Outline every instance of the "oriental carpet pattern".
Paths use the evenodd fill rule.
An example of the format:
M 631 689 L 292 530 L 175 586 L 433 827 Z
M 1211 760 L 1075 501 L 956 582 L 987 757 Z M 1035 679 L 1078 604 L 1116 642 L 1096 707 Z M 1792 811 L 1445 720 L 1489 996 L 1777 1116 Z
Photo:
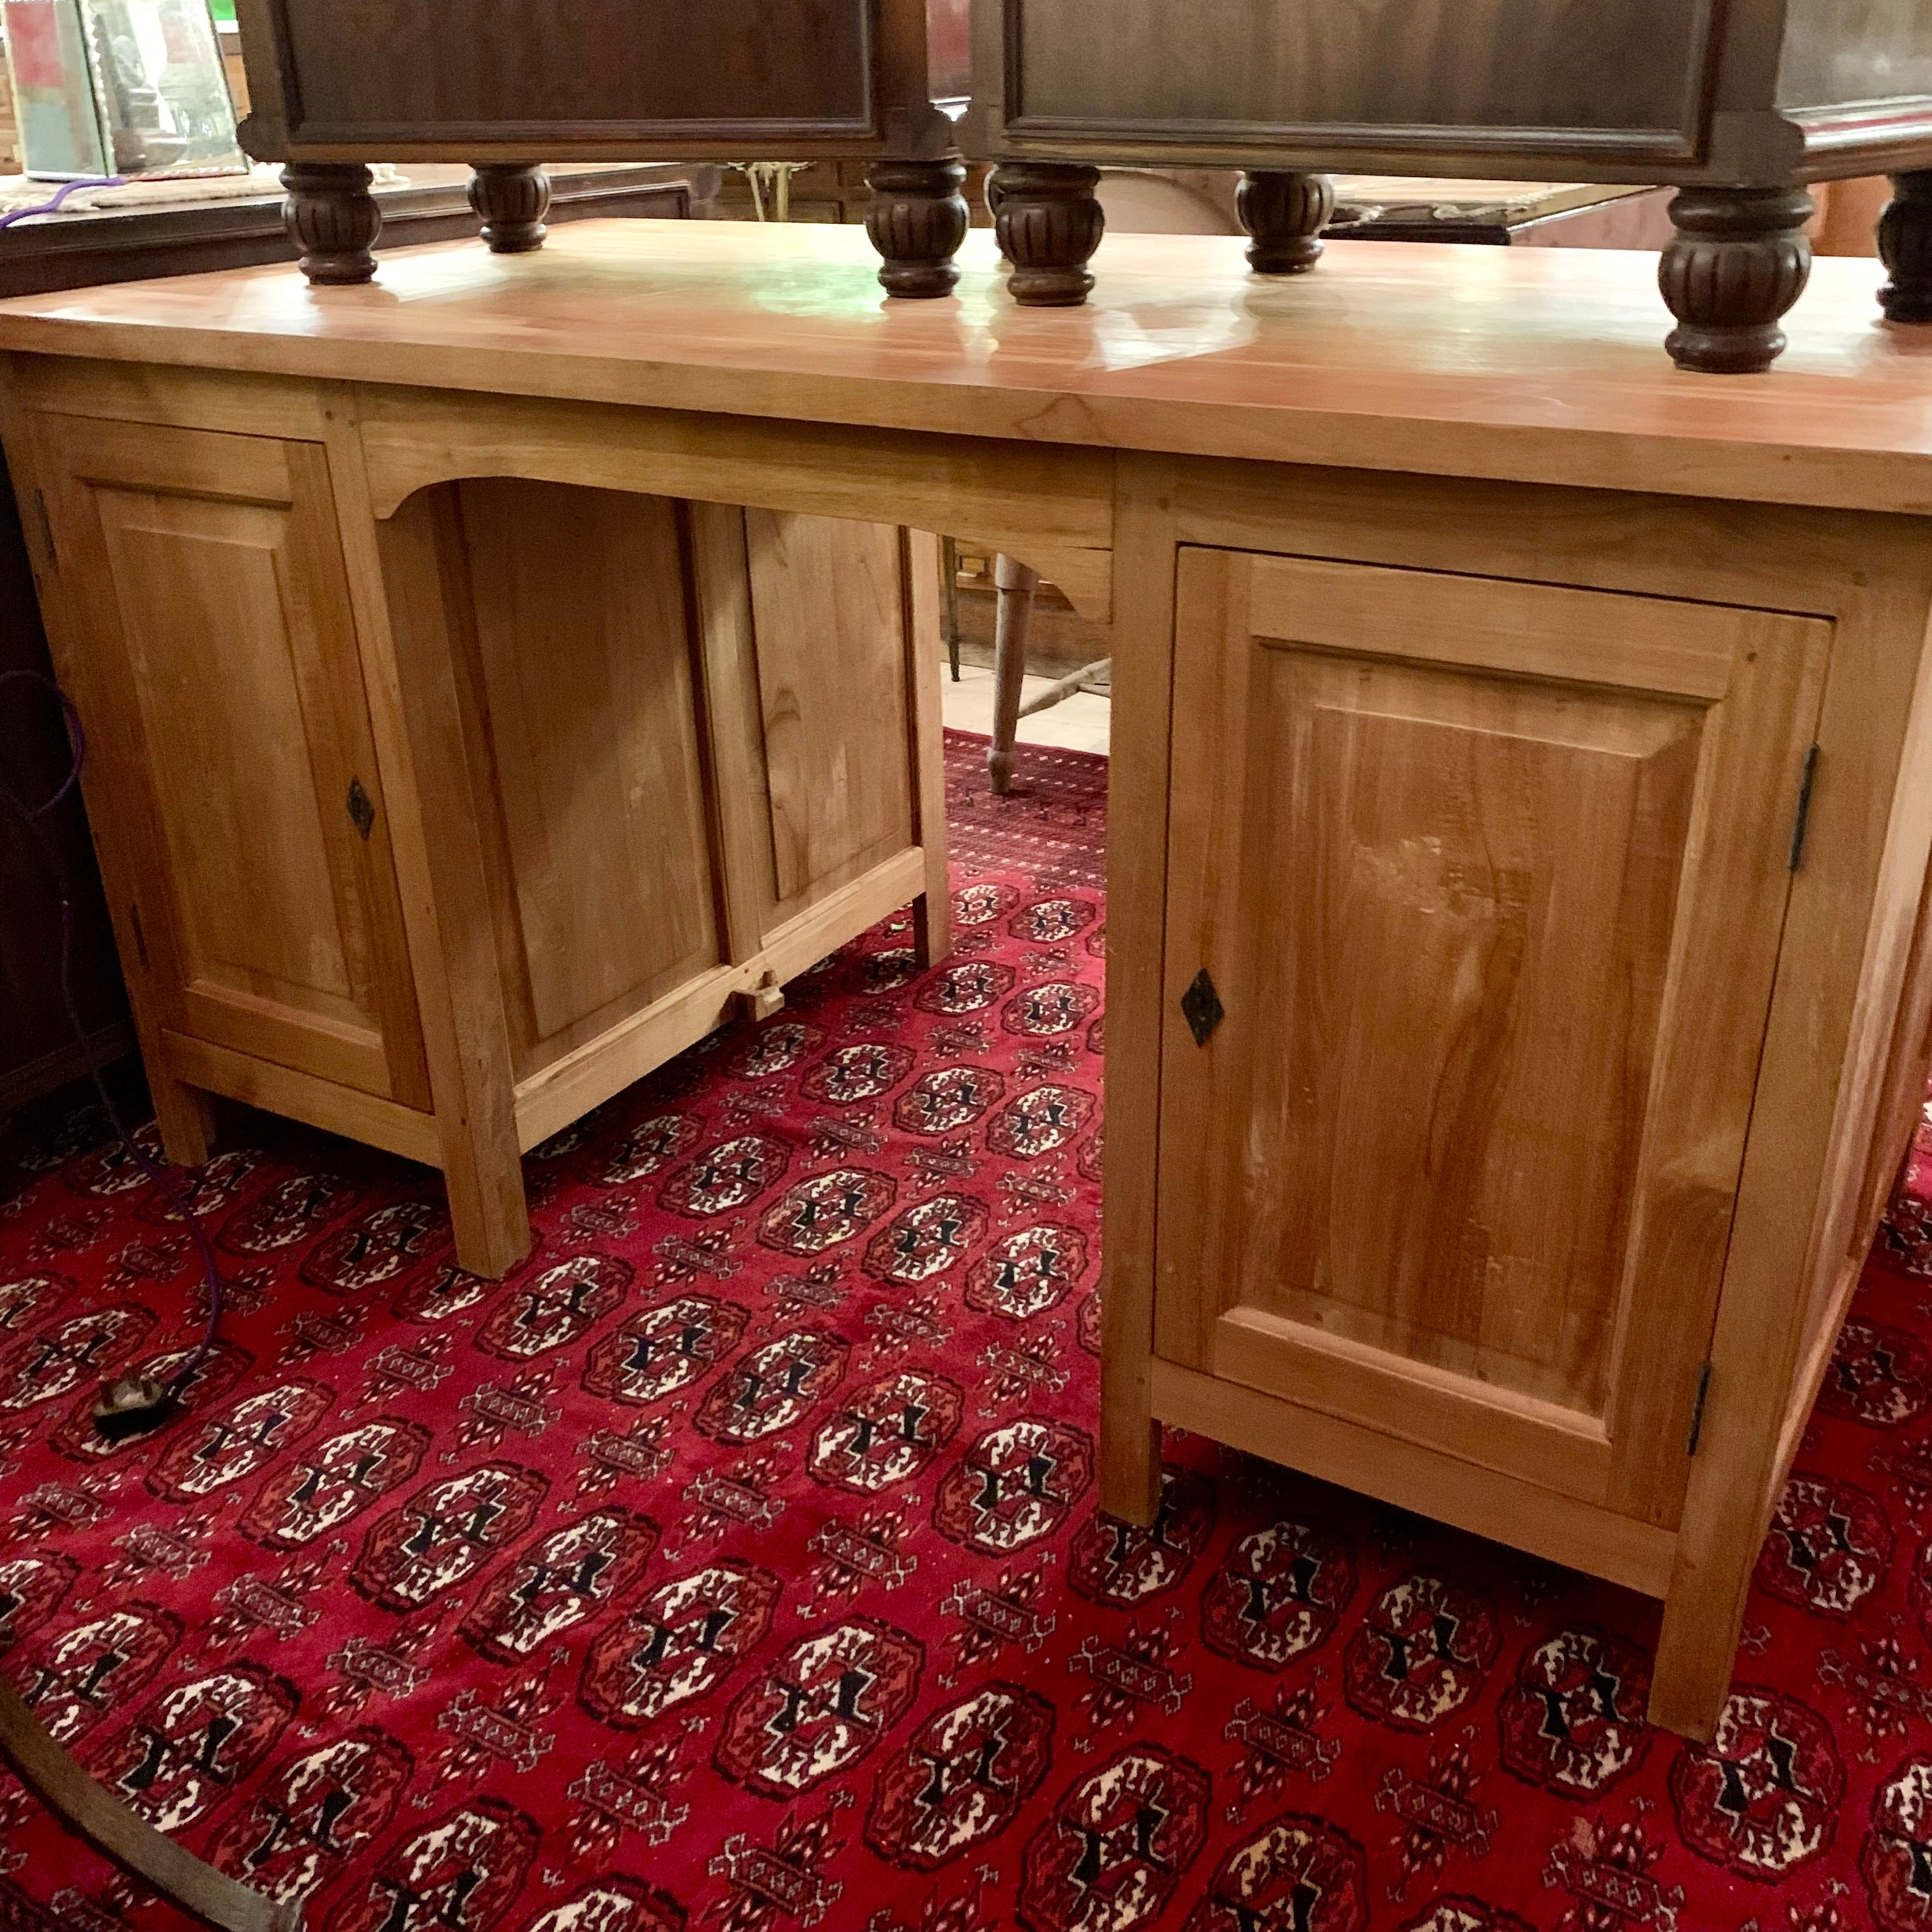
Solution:
M 773 1021 L 718 1035 L 530 1157 L 536 1250 L 501 1285 L 455 1267 L 435 1179 L 401 1162 L 264 1120 L 193 1181 L 230 1282 L 231 1314 L 184 1416 L 154 1437 L 110 1448 L 88 1425 L 103 1375 L 181 1358 L 199 1291 L 188 1247 L 86 1109 L 52 1120 L 0 1190 L 0 1666 L 94 1774 L 207 1858 L 306 1911 L 319 1932 L 1808 1932 L 1932 1929 L 1932 1212 L 1908 1192 L 1894 1208 L 1758 1569 L 1734 1694 L 1711 1748 L 1650 1731 L 1642 1720 L 1655 1609 L 1632 1595 L 1172 1433 L 1162 1519 L 1148 1534 L 1094 1512 L 1102 968 L 1100 761 L 1030 750 L 1016 799 L 986 800 L 976 741 L 953 741 L 958 950 L 942 970 L 918 974 L 899 920 L 808 974 Z M 179 1924 L 0 1780 L 0 1924 L 11 1932 L 155 1932 Z

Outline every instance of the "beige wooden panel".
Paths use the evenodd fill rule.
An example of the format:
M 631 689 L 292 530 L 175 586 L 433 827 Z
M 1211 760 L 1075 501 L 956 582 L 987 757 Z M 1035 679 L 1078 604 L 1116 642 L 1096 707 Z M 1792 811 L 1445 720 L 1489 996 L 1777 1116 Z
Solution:
M 466 668 L 476 728 L 471 752 L 484 797 L 520 1080 L 720 963 L 713 868 L 706 808 L 678 506 L 666 499 L 494 478 L 457 485 L 461 556 L 466 562 L 470 622 L 457 631 L 475 657 Z
M 772 866 L 765 932 L 916 841 L 901 538 L 895 526 L 761 510 L 745 512 L 751 609 Z
M 1729 688 L 1738 638 L 1736 614 L 1720 607 L 1478 577 L 1458 577 L 1304 559 L 1264 559 L 1256 564 L 1251 614 L 1256 635 L 1536 676 L 1715 698 Z
M 1594 593 L 1544 592 L 1578 606 L 1567 661 L 1559 607 L 1547 606 L 1533 676 L 1506 673 L 1527 634 L 1520 585 L 1370 569 L 1348 586 L 1342 618 L 1322 598 L 1339 567 L 1183 552 L 1174 755 L 1206 779 L 1198 800 L 1176 802 L 1170 868 L 1157 1346 L 1162 1355 L 1591 1500 L 1670 1510 L 1684 1471 L 1653 1438 L 1705 1351 L 1788 883 L 1784 848 L 1829 627 L 1799 620 L 1681 607 L 1635 598 L 1612 623 Z M 1730 688 L 1714 703 L 1603 684 L 1604 638 L 1616 632 L 1625 676 L 1683 683 L 1684 634 L 1729 628 Z M 1204 964 L 1227 1012 L 1207 1047 L 1197 1046 L 1174 1006 Z
M 142 902 L 164 901 L 181 1031 L 355 1088 L 419 1102 L 424 1085 L 381 802 L 323 459 L 311 448 L 164 428 L 73 422 L 47 439 L 67 472 L 54 494 L 57 543 L 76 567 L 91 648 L 118 654 L 136 798 L 128 802 L 149 821 Z M 374 814 L 365 839 L 349 808 L 352 782 L 360 786 Z

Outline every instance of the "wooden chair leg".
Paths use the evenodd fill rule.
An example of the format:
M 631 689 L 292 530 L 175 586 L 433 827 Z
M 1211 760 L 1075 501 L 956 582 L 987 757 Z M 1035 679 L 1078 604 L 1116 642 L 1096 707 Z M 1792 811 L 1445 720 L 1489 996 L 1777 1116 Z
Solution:
M 1039 579 L 1037 572 L 1002 554 L 994 560 L 994 578 L 998 597 L 994 660 L 995 711 L 988 760 L 992 790 L 995 795 L 1004 796 L 1011 787 L 1019 708 L 1026 669 L 1028 638 Z
M 956 539 L 946 538 L 941 540 L 942 590 L 946 646 L 951 681 L 958 682 L 961 674 L 960 639 L 960 617 L 958 585 L 958 554 Z
M 301 1904 L 278 1904 L 202 1862 L 140 1817 L 89 1775 L 50 1735 L 11 1688 L 0 1682 L 0 1754 L 30 1790 L 67 1825 L 132 1876 L 190 1915 L 223 1932 L 300 1932 L 303 1917 Z

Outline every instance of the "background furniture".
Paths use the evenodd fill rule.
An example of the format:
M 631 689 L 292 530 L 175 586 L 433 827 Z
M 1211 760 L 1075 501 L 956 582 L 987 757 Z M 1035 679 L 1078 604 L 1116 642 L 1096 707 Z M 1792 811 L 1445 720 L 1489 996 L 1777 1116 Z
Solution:
M 461 1261 L 500 1276 L 528 1250 L 519 1155 L 710 1031 L 743 998 L 769 1011 L 783 982 L 908 900 L 920 904 L 922 951 L 945 950 L 944 839 L 935 676 L 911 621 L 915 572 L 896 527 L 562 487 L 562 478 L 455 480 L 372 503 L 351 436 L 463 436 L 472 414 L 452 398 L 439 422 L 301 386 L 167 382 L 132 398 L 120 373 L 52 364 L 26 372 L 13 458 L 46 514 L 40 571 L 56 661 L 93 740 L 86 782 L 164 1148 L 183 1165 L 208 1158 L 209 1093 L 281 1112 L 442 1168 Z
M 518 988 L 472 726 L 508 610 L 538 610 L 590 668 L 608 664 L 596 596 L 552 600 L 547 574 L 667 553 L 640 542 L 682 500 L 725 551 L 769 518 L 896 520 L 1024 559 L 1114 628 L 1102 1486 L 1109 1509 L 1145 1523 L 1158 1510 L 1157 1419 L 1178 1423 L 1663 1598 L 1652 1713 L 1708 1736 L 1724 1701 L 1748 1579 L 1898 1160 L 1898 1100 L 1923 1093 L 1932 957 L 1922 908 L 1932 842 L 1932 564 L 1919 361 L 1868 325 L 1869 265 L 1826 263 L 1783 379 L 1756 408 L 1655 363 L 1640 256 L 1337 247 L 1292 310 L 1260 303 L 1213 238 L 1123 237 L 1094 311 L 969 334 L 945 308 L 884 310 L 848 231 L 803 225 L 581 224 L 530 262 L 478 265 L 453 287 L 445 254 L 390 259 L 391 302 L 330 305 L 268 270 L 24 300 L 0 313 L 10 380 L 7 454 L 25 488 L 47 490 L 58 555 L 35 554 L 44 597 L 116 795 L 128 637 L 245 637 L 226 620 L 258 571 L 200 572 L 170 530 L 267 544 L 319 571 L 308 600 L 362 664 L 376 759 L 320 762 L 309 873 L 369 880 L 371 944 L 388 944 L 381 859 L 391 850 L 440 1132 L 451 1094 L 472 1120 L 533 1133 L 589 1098 L 512 1078 Z M 258 896 L 290 901 L 293 869 L 225 845 L 205 756 L 182 801 L 95 822 L 115 842 L 181 828 L 190 867 L 244 862 Z M 547 695 L 514 741 L 559 762 L 621 737 L 632 644 L 594 696 Z M 756 572 L 708 573 L 699 548 L 706 673 L 765 620 Z M 607 960 L 571 869 L 520 932 L 557 937 L 556 972 Z M 174 1082 L 227 1080 L 236 1052 L 160 1029 Z M 596 292 L 649 262 L 655 307 L 647 339 Z M 213 998 L 161 955 L 142 982 L 154 1000 Z M 752 767 L 716 794 L 782 836 Z M 560 561 L 541 520 L 626 534 Z M 374 770 L 369 843 L 343 806 L 346 773 Z M 856 703 L 809 663 L 794 690 L 825 692 L 833 733 Z M 893 862 L 901 898 L 933 877 L 926 846 Z M 966 244 L 976 299 L 998 272 L 986 238 Z M 1453 304 L 1457 353 L 1444 364 L 1429 322 Z M 321 1036 L 278 1016 L 280 1061 Z M 1163 353 L 1121 362 L 1106 351 L 1130 330 Z M 159 866 L 110 852 L 110 877 L 154 880 Z M 699 869 L 685 914 L 702 929 L 712 884 Z M 469 530 L 466 589 L 447 533 Z M 772 308 L 774 274 L 809 304 Z
M 78 1051 L 59 990 L 58 896 L 43 862 L 10 817 L 0 813 L 0 1112 L 16 1106 L 132 1049 L 135 1040 L 79 794 L 56 814 L 49 827 L 76 890 L 73 980 L 87 1047 Z M 266 182 L 250 198 L 151 202 L 137 209 L 58 214 L 0 228 L 0 294 L 12 295 L 292 260 L 296 250 L 284 230 L 280 190 Z M 660 164 L 559 170 L 552 218 L 570 221 L 586 214 L 682 218 L 707 206 L 717 180 L 715 168 Z M 476 232 L 476 218 L 467 205 L 468 169 L 430 164 L 378 190 L 390 244 L 443 240 Z M 30 800 L 51 794 L 70 757 L 56 707 L 15 683 L 0 706 L 0 772 Z M 52 672 L 11 492 L 0 484 L 0 668 Z
M 1333 202 L 1324 170 L 1340 166 L 1423 176 L 1498 176 L 1676 185 L 1675 236 L 1661 260 L 1661 290 L 1677 322 L 1667 346 L 1681 367 L 1720 373 L 1766 368 L 1784 344 L 1778 323 L 1806 284 L 1807 182 L 1892 171 L 1900 186 L 1880 233 L 1892 278 L 1883 305 L 1894 322 L 1932 320 L 1932 183 L 1911 171 L 1932 163 L 1932 16 L 1911 0 L 1846 8 L 1828 0 L 1749 0 L 1718 9 L 1690 0 L 1488 0 L 1474 9 L 1418 10 L 1402 0 L 1229 0 L 1204 12 L 1177 12 L 1161 0 L 1120 0 L 1099 33 L 1084 0 L 977 0 L 968 152 L 1001 164 L 994 182 L 1016 298 L 1051 306 L 1084 300 L 1100 228 L 1095 164 L 1238 166 L 1249 171 L 1242 202 L 1258 272 L 1291 274 L 1312 266 Z
M 366 162 L 443 159 L 476 164 L 475 203 L 493 250 L 519 254 L 542 245 L 548 190 L 543 162 L 564 160 L 776 160 L 868 164 L 867 228 L 886 263 L 880 279 L 896 296 L 943 296 L 957 278 L 950 262 L 968 223 L 952 126 L 968 84 L 967 0 L 712 0 L 694 10 L 680 0 L 629 0 L 623 8 L 570 10 L 478 0 L 238 0 L 250 112 L 242 126 L 242 146 L 258 159 L 286 161 L 290 220 L 312 280 L 351 284 L 370 280 L 380 212 L 368 194 Z

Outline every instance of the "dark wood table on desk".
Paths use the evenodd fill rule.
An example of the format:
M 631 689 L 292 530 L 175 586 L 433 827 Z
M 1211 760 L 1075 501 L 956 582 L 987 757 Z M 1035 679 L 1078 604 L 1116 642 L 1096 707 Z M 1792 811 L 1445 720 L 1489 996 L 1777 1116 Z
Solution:
M 130 1050 L 134 1040 L 84 816 L 76 795 L 53 814 L 46 827 L 75 886 L 73 981 L 86 1047 L 76 1045 L 59 988 L 59 898 L 46 863 L 10 814 L 0 812 L 0 1112 Z M 285 231 L 280 189 L 266 181 L 260 196 L 58 215 L 0 228 L 0 296 L 42 293 L 91 285 L 293 261 L 298 251 Z M 563 168 L 553 176 L 552 224 L 592 215 L 683 218 L 710 212 L 720 171 L 711 164 L 652 164 Z M 405 246 L 473 236 L 478 220 L 467 204 L 468 166 L 421 164 L 376 193 L 384 216 L 383 245 Z M 0 688 L 0 778 L 32 803 L 56 789 L 70 760 L 55 701 L 15 681 Z M 20 669 L 51 673 L 12 490 L 0 485 L 0 674 Z

